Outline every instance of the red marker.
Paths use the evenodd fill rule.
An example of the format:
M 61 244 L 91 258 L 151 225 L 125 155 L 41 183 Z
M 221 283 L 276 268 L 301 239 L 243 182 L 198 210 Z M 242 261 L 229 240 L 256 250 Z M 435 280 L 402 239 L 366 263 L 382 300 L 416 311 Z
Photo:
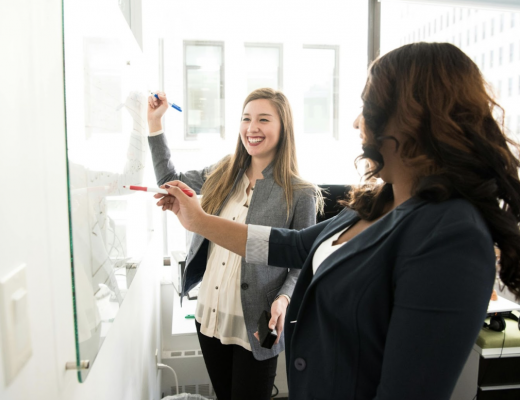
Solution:
M 165 194 L 169 194 L 165 189 L 157 188 L 151 188 L 147 187 L 137 186 L 129 185 L 131 186 L 123 186 L 123 188 L 140 191 L 151 192 Z M 189 190 L 180 188 L 187 196 L 191 197 L 193 196 L 193 192 Z

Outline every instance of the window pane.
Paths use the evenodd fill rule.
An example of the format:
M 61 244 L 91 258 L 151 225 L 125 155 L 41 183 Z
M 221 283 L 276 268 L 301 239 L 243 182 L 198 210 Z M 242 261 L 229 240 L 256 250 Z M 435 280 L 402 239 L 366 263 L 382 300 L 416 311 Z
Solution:
M 333 124 L 334 116 L 334 97 L 335 89 L 334 84 L 336 53 L 336 49 L 324 48 L 304 48 L 303 53 L 303 66 L 304 72 L 303 76 L 304 100 L 304 132 L 312 134 L 317 133 L 333 135 L 335 133 Z
M 520 90 L 514 90 L 514 83 L 516 79 L 520 80 L 518 73 L 520 66 L 520 44 L 517 39 L 520 35 L 520 24 L 514 24 L 515 16 L 514 12 L 488 10 L 468 13 L 470 9 L 464 9 L 464 18 L 458 19 L 441 33 L 428 35 L 422 40 L 428 42 L 446 42 L 450 36 L 464 33 L 467 38 L 471 30 L 474 34 L 474 41 L 463 41 L 463 45 L 459 47 L 477 63 L 488 83 L 490 83 L 498 102 L 505 109 L 504 121 L 506 128 L 506 133 L 517 139 L 519 130 L 513 125 L 520 119 Z M 446 13 L 458 13 L 453 8 L 448 7 L 414 4 L 402 2 L 382 2 L 381 29 L 381 55 L 395 48 L 415 29 L 426 26 L 440 16 Z M 489 35 L 477 36 L 478 29 L 484 29 L 490 26 Z M 495 32 L 495 21 L 498 22 L 498 30 Z
M 185 54 L 186 66 L 185 64 L 186 74 L 185 88 L 187 99 L 187 108 L 186 112 L 187 126 L 187 136 L 192 137 L 201 133 L 221 133 L 223 130 L 222 122 L 223 76 L 222 71 L 223 49 L 221 45 L 203 45 L 187 44 Z
M 247 94 L 251 93 L 255 89 L 267 87 L 277 90 L 281 90 L 280 74 L 281 70 L 281 46 L 272 47 L 264 46 L 246 45 L 245 49 L 246 57 L 246 66 Z

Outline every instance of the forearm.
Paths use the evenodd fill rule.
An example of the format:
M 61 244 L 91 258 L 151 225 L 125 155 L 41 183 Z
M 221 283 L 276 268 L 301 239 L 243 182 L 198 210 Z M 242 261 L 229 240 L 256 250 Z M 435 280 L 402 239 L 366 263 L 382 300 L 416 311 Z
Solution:
M 205 215 L 200 221 L 194 229 L 194 232 L 199 234 L 215 244 L 227 249 L 245 258 L 246 251 L 247 233 L 247 225 L 211 215 Z

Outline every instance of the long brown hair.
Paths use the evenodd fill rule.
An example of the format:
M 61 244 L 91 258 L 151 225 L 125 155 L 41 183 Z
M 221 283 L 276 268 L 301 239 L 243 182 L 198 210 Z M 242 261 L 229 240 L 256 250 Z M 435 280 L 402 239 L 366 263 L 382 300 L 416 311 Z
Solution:
M 400 143 L 396 140 L 403 161 L 418 173 L 412 194 L 416 197 L 435 202 L 439 202 L 452 198 L 464 198 L 473 204 L 482 214 L 501 253 L 500 278 L 516 296 L 520 296 L 520 186 L 518 171 L 520 164 L 518 157 L 519 146 L 505 135 L 503 123 L 504 111 L 495 101 L 476 64 L 457 47 L 447 43 L 415 43 L 401 47 L 373 61 L 362 97 L 367 143 L 359 159 L 370 159 L 373 167 L 366 172 L 366 179 L 376 175 L 384 166 L 380 151 L 383 133 L 391 121 L 392 127 L 402 133 L 404 138 Z M 353 191 L 348 205 L 359 212 L 362 218 L 371 220 L 382 214 L 384 205 L 392 199 L 393 193 L 389 184 L 375 185 L 367 184 Z M 498 122 L 493 115 L 498 111 L 502 114 L 502 121 Z
M 248 95 L 243 104 L 242 113 L 248 103 L 255 100 L 266 99 L 276 108 L 281 122 L 281 129 L 280 136 L 273 162 L 273 175 L 276 183 L 284 189 L 287 207 L 287 217 L 289 217 L 293 199 L 293 191 L 306 188 L 311 188 L 317 197 L 317 207 L 320 211 L 323 207 L 323 201 L 321 193 L 317 186 L 305 181 L 299 176 L 299 172 L 296 154 L 292 113 L 289 101 L 283 93 L 269 88 L 262 88 L 254 91 Z M 213 214 L 217 213 L 228 195 L 240 170 L 246 168 L 250 161 L 251 157 L 243 145 L 239 134 L 234 154 L 221 160 L 207 178 L 201 190 L 203 196 L 201 204 L 203 209 L 208 213 Z

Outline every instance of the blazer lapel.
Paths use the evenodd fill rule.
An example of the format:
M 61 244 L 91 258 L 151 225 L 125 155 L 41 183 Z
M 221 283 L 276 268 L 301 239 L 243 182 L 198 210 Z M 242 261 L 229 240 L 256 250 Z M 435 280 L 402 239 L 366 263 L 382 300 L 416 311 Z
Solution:
M 312 286 L 324 275 L 356 254 L 376 244 L 383 239 L 408 215 L 414 210 L 426 202 L 412 198 L 402 204 L 352 239 L 340 249 L 331 255 L 318 269 L 311 283 Z M 327 238 L 320 240 L 320 244 Z

